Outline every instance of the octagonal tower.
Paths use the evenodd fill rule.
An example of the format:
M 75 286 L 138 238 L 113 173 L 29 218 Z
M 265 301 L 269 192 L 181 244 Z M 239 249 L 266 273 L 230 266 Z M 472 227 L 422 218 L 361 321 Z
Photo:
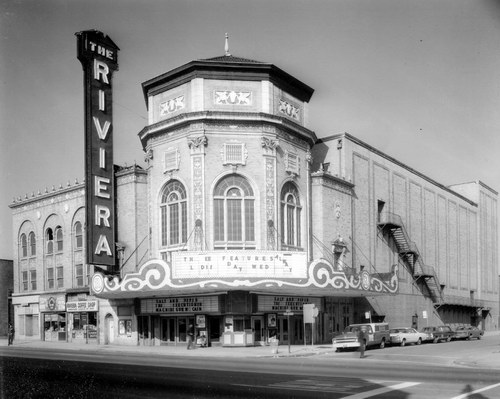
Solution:
M 308 102 L 314 92 L 311 88 L 272 64 L 232 56 L 226 51 L 225 55 L 204 60 L 193 61 L 147 81 L 142 85 L 148 109 L 148 124 L 139 134 L 149 165 L 149 193 L 151 237 L 151 255 L 169 261 L 173 253 L 182 250 L 208 251 L 217 250 L 293 250 L 310 252 L 307 232 L 309 224 L 309 172 L 310 150 L 317 137 L 307 127 Z

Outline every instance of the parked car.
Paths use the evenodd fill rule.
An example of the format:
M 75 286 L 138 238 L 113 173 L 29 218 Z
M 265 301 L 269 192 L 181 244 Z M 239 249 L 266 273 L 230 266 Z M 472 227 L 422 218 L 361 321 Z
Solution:
M 483 336 L 484 332 L 478 328 L 473 326 L 460 326 L 462 327 L 458 327 L 455 331 L 455 339 L 465 339 L 469 340 L 473 338 L 477 338 L 479 340 Z
M 363 328 L 367 333 L 368 339 L 366 343 L 366 347 L 375 346 L 379 346 L 382 350 L 386 344 L 390 342 L 389 323 L 362 323 L 360 324 L 354 324 L 350 325 L 341 333 L 333 337 L 332 342 L 333 349 L 339 350 L 347 348 L 355 348 L 360 346 L 358 339 L 358 332 Z
M 394 328 L 390 329 L 390 339 L 392 345 L 397 345 L 404 346 L 407 344 L 415 343 L 413 344 L 419 345 L 423 342 L 428 338 L 428 334 L 420 332 L 413 328 L 407 327 L 401 327 L 399 328 Z
M 423 331 L 422 329 L 421 333 L 424 334 L 423 342 L 432 342 L 434 340 L 434 336 L 433 336 L 432 332 L 428 331 Z
M 442 325 L 440 326 L 432 326 L 424 327 L 421 332 L 433 334 L 432 335 L 432 342 L 436 343 L 442 341 L 450 342 L 452 338 L 453 338 L 455 334 L 454 332 L 449 325 Z

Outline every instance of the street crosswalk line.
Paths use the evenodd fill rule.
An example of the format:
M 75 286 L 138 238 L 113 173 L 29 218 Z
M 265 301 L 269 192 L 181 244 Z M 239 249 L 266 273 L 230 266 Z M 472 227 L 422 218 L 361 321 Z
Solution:
M 458 396 L 456 396 L 450 399 L 463 399 L 481 392 L 495 388 L 500 386 L 500 383 L 496 383 L 498 384 L 495 384 L 488 386 L 469 392 L 467 392 Z
M 343 397 L 342 399 L 361 399 L 368 398 L 374 396 L 383 394 L 394 390 L 398 390 L 407 388 L 421 384 L 418 382 L 406 382 L 390 386 L 379 388 L 373 390 L 367 391 L 352 395 Z

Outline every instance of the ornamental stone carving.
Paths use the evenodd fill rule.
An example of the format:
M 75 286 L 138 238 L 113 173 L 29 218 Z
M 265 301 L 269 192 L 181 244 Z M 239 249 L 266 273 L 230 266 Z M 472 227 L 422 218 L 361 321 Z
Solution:
M 306 153 L 305 157 L 306 161 L 309 165 L 313 163 L 313 157 L 311 151 L 307 150 Z
M 261 137 L 261 139 L 262 147 L 267 150 L 274 151 L 279 145 L 279 140 L 277 140 L 265 137 Z
M 214 101 L 216 105 L 252 105 L 252 92 L 245 91 L 224 90 L 220 91 L 215 91 L 215 99 Z
M 153 159 L 153 151 L 152 149 L 148 149 L 144 157 L 144 161 L 149 164 Z
M 164 116 L 179 110 L 185 108 L 184 95 L 181 95 L 181 96 L 168 100 L 159 104 L 159 108 L 160 116 Z
M 188 138 L 188 144 L 189 148 L 193 149 L 197 149 L 201 147 L 207 146 L 208 142 L 208 141 L 207 137 L 203 135 L 204 136 L 192 137 Z
M 300 109 L 292 104 L 280 98 L 279 111 L 280 112 L 291 118 L 296 120 L 300 120 Z
M 266 161 L 266 217 L 268 221 L 267 238 L 267 249 L 275 249 L 275 234 L 274 230 L 275 210 L 275 159 L 267 156 Z
M 192 158 L 193 182 L 192 180 L 193 196 L 193 202 L 194 220 L 203 220 L 203 198 L 204 194 L 203 185 L 203 156 L 197 155 Z

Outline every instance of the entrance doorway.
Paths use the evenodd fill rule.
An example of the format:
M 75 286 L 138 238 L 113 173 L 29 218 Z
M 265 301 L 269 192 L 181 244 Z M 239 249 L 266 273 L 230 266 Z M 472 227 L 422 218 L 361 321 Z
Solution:
M 254 340 L 255 344 L 260 345 L 258 344 L 263 344 L 265 340 L 264 337 L 264 317 L 262 316 L 252 316 L 251 319 L 251 326 L 252 330 L 254 333 Z
M 214 343 L 221 343 L 222 345 L 221 337 L 222 321 L 222 317 L 218 316 L 214 317 L 209 315 L 208 320 L 208 324 L 209 344 L 211 345 Z
M 291 345 L 298 345 L 304 343 L 304 331 L 303 316 L 293 316 L 289 318 L 285 316 L 279 316 L 277 322 L 277 337 L 279 340 L 280 344 L 288 344 L 289 339 Z
M 143 345 L 146 346 L 150 345 L 150 317 L 148 316 L 138 316 L 138 337 L 139 345 Z
M 181 317 L 156 316 L 158 317 L 152 317 L 152 323 L 155 327 L 156 332 L 155 335 L 156 339 L 154 344 L 167 345 L 173 345 L 187 342 L 187 333 L 189 324 L 195 325 L 194 317 L 185 316 Z
M 175 318 L 168 317 L 161 317 L 161 344 L 168 344 L 175 343 L 176 339 L 175 329 L 176 327 L 175 322 Z
M 114 342 L 114 330 L 115 332 L 114 325 L 114 319 L 112 315 L 108 314 L 105 318 L 105 344 L 109 344 Z
M 288 344 L 289 337 L 289 333 L 288 318 L 283 316 L 279 316 L 277 322 L 278 320 L 277 327 L 278 329 L 277 334 L 279 341 L 280 344 Z

